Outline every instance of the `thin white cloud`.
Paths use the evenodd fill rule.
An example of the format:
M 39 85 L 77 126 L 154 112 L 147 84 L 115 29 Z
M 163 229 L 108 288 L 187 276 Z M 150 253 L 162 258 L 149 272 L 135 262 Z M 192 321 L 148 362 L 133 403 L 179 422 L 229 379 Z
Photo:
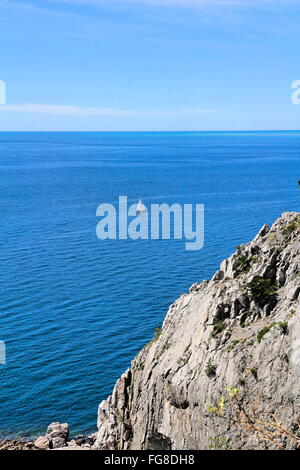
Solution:
M 19 104 L 9 104 L 0 106 L 0 111 L 5 111 L 19 113 L 37 113 L 57 115 L 71 115 L 75 116 L 92 115 L 126 115 L 134 113 L 130 111 L 115 110 L 114 108 L 96 107 L 85 107 L 66 105 L 37 104 L 33 103 L 21 103 Z
M 212 109 L 190 108 L 182 108 L 184 109 L 176 110 L 161 110 L 155 109 L 157 110 L 142 111 L 138 111 L 137 114 L 151 116 L 167 116 L 186 115 L 191 115 L 208 114 L 221 112 L 220 111 L 216 109 Z
M 41 104 L 27 103 L 23 103 L 19 104 L 8 104 L 0 106 L 0 112 L 31 113 L 36 113 L 52 115 L 86 116 L 163 116 L 190 115 L 216 113 L 220 111 L 216 109 L 187 108 L 183 108 L 178 110 L 162 110 L 158 109 L 150 110 L 121 110 L 110 107 L 86 107 L 62 105 Z
M 62 0 L 59 2 L 74 4 L 87 4 L 99 6 L 107 4 L 130 4 L 160 6 L 176 6 L 188 8 L 219 7 L 235 6 L 239 7 L 252 6 L 261 6 L 277 4 L 296 4 L 298 0 Z M 57 0 L 49 0 L 53 3 L 57 3 Z
M 82 15 L 52 8 L 51 8 L 49 4 L 49 8 L 44 7 L 33 4 L 28 1 L 0 0 L 0 7 L 13 11 L 17 12 L 26 13 L 30 15 L 44 15 L 56 18 L 74 19 L 76 18 L 80 20 L 82 17 Z M 52 4 L 58 2 L 53 2 L 50 0 Z M 69 3 L 64 1 L 63 1 L 63 3 Z M 73 0 L 70 2 L 73 3 Z M 84 3 L 84 0 L 81 2 Z
M 186 8 L 209 9 L 233 7 L 243 8 L 244 7 L 263 7 L 275 5 L 283 5 L 287 7 L 289 5 L 297 5 L 298 0 L 48 0 L 48 4 L 70 4 L 87 5 L 100 6 L 127 5 L 148 6 L 177 7 Z M 52 14 L 65 15 L 71 15 L 71 13 L 66 13 L 60 10 L 54 10 L 35 5 L 29 0 L 0 0 L 0 5 L 9 7 L 22 8 L 32 12 L 42 12 Z
M 248 8 L 269 11 L 272 7 L 279 8 L 283 8 L 293 7 L 293 10 L 299 11 L 299 0 L 47 0 L 48 7 L 34 4 L 32 0 L 0 0 L 0 6 L 7 8 L 24 11 L 31 14 L 44 14 L 52 16 L 75 18 L 82 18 L 83 13 L 78 13 L 55 8 L 57 4 L 90 6 L 99 7 L 116 7 L 120 6 L 127 7 L 160 7 L 188 9 L 195 9 L 206 13 L 215 15 L 229 9 L 233 11 L 240 11 L 250 9 Z

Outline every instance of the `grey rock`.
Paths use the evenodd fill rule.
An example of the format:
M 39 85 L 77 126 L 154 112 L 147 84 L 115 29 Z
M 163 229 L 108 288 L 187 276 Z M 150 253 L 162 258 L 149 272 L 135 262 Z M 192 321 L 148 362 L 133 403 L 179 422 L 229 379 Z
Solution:
M 70 439 L 72 440 L 68 441 L 67 446 L 70 447 L 76 447 L 77 445 L 75 439 Z
M 46 434 L 50 437 L 52 438 L 57 437 L 61 437 L 67 439 L 69 435 L 69 427 L 67 423 L 52 422 L 48 427 L 47 432 Z
M 47 450 L 49 447 L 49 439 L 45 436 L 40 436 L 34 441 L 34 445 L 37 449 L 42 450 Z
M 223 279 L 224 277 L 224 273 L 221 269 L 217 271 L 214 275 L 212 279 L 212 281 L 219 281 Z
M 46 436 L 49 441 L 50 445 L 49 443 L 50 448 L 56 448 L 61 447 L 65 445 L 69 436 L 69 427 L 67 423 L 63 423 L 56 422 L 49 424 L 47 431 Z
M 51 448 L 54 449 L 60 448 L 65 446 L 66 444 L 66 440 L 63 438 L 59 437 L 55 437 L 50 441 L 51 443 Z
M 161 334 L 156 340 L 145 346 L 132 362 L 131 366 L 116 383 L 111 396 L 99 405 L 98 416 L 98 430 L 93 448 L 114 450 L 129 449 L 206 449 L 225 440 L 232 449 L 294 448 L 298 445 L 281 432 L 275 442 L 248 428 L 242 414 L 236 415 L 235 403 L 239 403 L 243 410 L 255 420 L 270 422 L 274 416 L 287 432 L 294 433 L 300 418 L 300 213 L 284 213 L 271 227 L 264 226 L 254 240 L 242 246 L 239 251 L 223 262 L 213 280 L 193 285 L 188 294 L 184 294 L 170 306 L 164 321 Z M 266 279 L 269 286 L 260 297 L 255 297 L 248 284 L 251 280 Z M 225 404 L 220 417 L 211 410 L 211 406 L 217 407 L 221 397 L 225 397 Z M 237 387 L 237 402 L 231 399 L 225 387 Z M 238 260 L 241 252 L 244 258 Z

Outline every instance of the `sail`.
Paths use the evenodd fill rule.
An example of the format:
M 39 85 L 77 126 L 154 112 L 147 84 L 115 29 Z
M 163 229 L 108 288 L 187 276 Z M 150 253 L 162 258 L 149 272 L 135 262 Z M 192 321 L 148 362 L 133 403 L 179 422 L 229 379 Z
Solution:
M 145 206 L 142 202 L 142 200 L 139 200 L 138 203 L 136 211 L 137 213 L 146 212 L 147 212 L 147 208 Z

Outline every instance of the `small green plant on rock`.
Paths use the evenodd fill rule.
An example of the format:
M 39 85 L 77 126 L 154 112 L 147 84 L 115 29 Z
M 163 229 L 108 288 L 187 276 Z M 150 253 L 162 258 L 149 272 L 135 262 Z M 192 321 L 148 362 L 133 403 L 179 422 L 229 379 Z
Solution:
M 154 330 L 154 335 L 151 341 L 149 341 L 146 345 L 146 346 L 150 346 L 156 341 L 157 341 L 160 336 L 162 332 L 162 328 L 160 327 L 156 327 Z
M 240 340 L 235 340 L 231 342 L 227 348 L 227 352 L 231 352 L 240 342 Z
M 212 415 L 216 415 L 222 418 L 225 404 L 225 398 L 223 397 L 221 397 L 219 401 L 215 406 L 211 405 L 210 405 L 207 407 L 210 414 L 211 413 Z
M 277 287 L 273 280 L 269 278 L 264 278 L 260 276 L 255 276 L 250 282 L 246 284 L 246 287 L 250 300 L 255 300 L 253 301 L 260 302 L 266 300 L 272 295 L 276 293 Z
M 257 341 L 260 343 L 265 335 L 277 324 L 275 322 L 265 327 L 261 330 L 259 332 L 257 335 Z
M 256 400 L 251 406 L 246 408 L 244 403 L 243 396 L 239 397 L 239 389 L 234 387 L 225 387 L 227 393 L 226 398 L 222 397 L 216 406 L 209 406 L 208 409 L 212 416 L 227 420 L 230 419 L 234 424 L 240 428 L 242 432 L 252 437 L 254 434 L 261 442 L 268 443 L 273 448 L 275 447 L 282 450 L 286 450 L 290 446 L 300 451 L 300 427 L 298 423 L 293 430 L 288 429 L 282 424 L 278 420 L 274 413 L 263 412 L 257 410 L 260 408 L 260 400 Z
M 156 327 L 154 331 L 155 331 L 154 337 L 153 340 L 156 341 L 158 339 L 162 332 L 162 328 L 160 327 Z
M 289 317 L 288 315 L 288 319 L 289 319 L 293 318 L 296 314 L 296 310 L 294 309 L 293 308 L 290 312 Z
M 144 370 L 144 362 L 141 361 L 137 363 L 136 368 L 137 371 L 141 371 Z
M 286 335 L 288 332 L 288 323 L 286 322 L 281 322 L 277 323 L 277 325 L 282 335 Z
M 216 374 L 216 372 L 217 366 L 213 364 L 212 359 L 210 358 L 205 369 L 205 371 L 206 375 L 210 378 L 214 377 Z
M 289 235 L 291 234 L 300 227 L 300 216 L 297 216 L 292 220 L 284 227 L 283 231 L 284 235 Z
M 224 321 L 220 321 L 214 325 L 213 330 L 211 334 L 212 337 L 215 338 L 219 336 L 222 331 L 226 328 L 226 323 Z
M 237 252 L 234 256 L 234 266 L 237 272 L 240 273 L 246 273 L 250 270 L 252 258 L 251 256 L 247 256 L 246 254 L 242 252 L 242 248 L 243 247 L 239 246 L 237 248 Z
M 231 398 L 235 399 L 238 395 L 240 391 L 239 388 L 235 387 L 233 387 L 225 386 L 225 388 L 227 395 Z
M 230 449 L 230 440 L 225 437 L 219 436 L 221 437 L 217 437 L 213 438 L 211 437 L 208 439 L 209 443 L 208 448 L 211 450 L 226 450 Z
M 265 327 L 261 330 L 259 332 L 257 335 L 257 339 L 259 343 L 261 342 L 263 338 L 272 328 L 277 326 L 282 335 L 286 335 L 288 332 L 288 323 L 286 322 L 278 322 L 280 323 L 273 322 L 273 323 Z

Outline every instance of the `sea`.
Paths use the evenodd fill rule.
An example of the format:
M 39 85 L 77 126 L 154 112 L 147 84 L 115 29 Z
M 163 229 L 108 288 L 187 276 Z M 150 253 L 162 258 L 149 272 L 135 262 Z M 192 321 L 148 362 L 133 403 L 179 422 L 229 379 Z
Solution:
M 0 133 L 0 340 L 6 345 L 6 364 L 0 364 L 0 437 L 35 436 L 44 432 L 52 421 L 68 422 L 72 434 L 95 432 L 98 404 L 110 394 L 116 380 L 130 365 L 132 359 L 153 336 L 154 328 L 161 326 L 169 305 L 194 283 L 210 278 L 218 268 L 221 261 L 232 254 L 237 246 L 251 240 L 265 223 L 271 224 L 282 212 L 300 210 L 300 195 L 297 182 L 300 178 L 300 132 L 195 132 L 13 133 Z M 141 199 L 146 207 L 152 204 L 203 204 L 205 213 L 204 246 L 198 251 L 185 250 L 185 239 L 99 239 L 95 233 L 99 219 L 96 215 L 97 207 L 104 203 L 118 207 L 119 196 L 127 196 L 130 205 Z

